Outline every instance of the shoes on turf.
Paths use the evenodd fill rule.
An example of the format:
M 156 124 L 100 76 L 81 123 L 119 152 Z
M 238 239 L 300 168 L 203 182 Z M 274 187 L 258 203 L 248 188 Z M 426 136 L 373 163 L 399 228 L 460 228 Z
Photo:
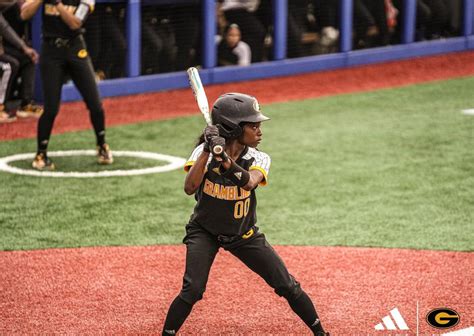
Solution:
M 106 165 L 114 163 L 113 162 L 113 158 L 112 153 L 108 144 L 104 144 L 102 145 L 97 147 L 97 153 L 98 163 L 102 165 Z
M 53 162 L 49 159 L 45 153 L 40 153 L 35 156 L 35 158 L 32 163 L 32 167 L 38 170 L 54 170 L 55 166 Z
M 8 113 L 4 111 L 0 111 L 0 123 L 8 123 L 13 122 L 17 120 L 17 117 L 14 115 Z
M 17 120 L 16 113 L 12 113 L 5 110 L 5 106 L 4 104 L 0 104 L 0 123 L 8 123 L 13 122 Z
M 38 118 L 42 115 L 43 111 L 43 107 L 42 106 L 30 103 L 30 104 L 25 105 L 20 107 L 20 108 L 17 112 L 17 116 L 21 118 L 33 117 Z

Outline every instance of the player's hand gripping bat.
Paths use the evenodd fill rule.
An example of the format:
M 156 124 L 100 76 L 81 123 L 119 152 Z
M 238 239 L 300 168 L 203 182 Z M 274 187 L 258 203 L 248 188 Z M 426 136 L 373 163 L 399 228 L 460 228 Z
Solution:
M 207 125 L 212 125 L 212 122 L 209 111 L 209 106 L 207 98 L 200 77 L 198 70 L 194 67 L 190 67 L 187 71 L 190 84 L 198 106 L 206 121 Z M 213 155 L 220 155 L 224 150 L 223 146 L 217 145 L 212 148 Z

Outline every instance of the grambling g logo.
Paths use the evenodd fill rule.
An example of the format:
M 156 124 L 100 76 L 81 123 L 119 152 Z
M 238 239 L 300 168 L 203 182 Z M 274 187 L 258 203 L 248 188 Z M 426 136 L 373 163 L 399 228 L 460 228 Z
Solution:
M 426 319 L 429 325 L 433 327 L 441 329 L 445 329 L 453 327 L 459 323 L 460 319 L 459 314 L 455 311 L 451 309 L 447 308 L 439 308 L 431 310 L 427 315 Z

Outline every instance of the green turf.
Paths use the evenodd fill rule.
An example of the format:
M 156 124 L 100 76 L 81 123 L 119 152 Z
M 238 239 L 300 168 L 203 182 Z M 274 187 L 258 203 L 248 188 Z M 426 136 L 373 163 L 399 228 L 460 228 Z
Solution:
M 258 189 L 258 214 L 260 227 L 274 244 L 369 246 L 473 251 L 474 245 L 474 116 L 462 115 L 461 109 L 473 108 L 474 77 L 359 94 L 263 106 L 264 112 L 273 119 L 264 124 L 264 140 L 260 148 L 270 154 L 273 160 L 268 187 Z M 105 245 L 175 244 L 181 241 L 185 226 L 195 202 L 182 191 L 184 176 L 182 170 L 142 176 L 86 179 L 33 177 L 21 176 L 0 172 L 0 250 Z M 109 141 L 116 150 L 148 151 L 187 157 L 204 123 L 200 116 L 109 128 Z M 92 131 L 56 135 L 52 139 L 51 150 L 89 149 L 94 147 Z M 35 140 L 0 142 L 0 156 L 34 151 Z M 55 159 L 57 164 L 95 170 L 92 157 Z M 136 164 L 151 165 L 148 159 L 134 162 L 118 162 L 119 169 L 136 169 Z M 27 163 L 19 161 L 18 166 L 26 167 Z

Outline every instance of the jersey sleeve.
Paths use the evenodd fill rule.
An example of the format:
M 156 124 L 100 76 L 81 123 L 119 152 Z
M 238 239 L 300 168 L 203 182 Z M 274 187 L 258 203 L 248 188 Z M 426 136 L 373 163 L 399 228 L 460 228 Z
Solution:
M 87 19 L 88 15 L 92 13 L 94 10 L 95 4 L 95 0 L 81 0 L 74 14 L 75 16 L 83 22 Z
M 199 156 L 202 152 L 204 147 L 204 142 L 196 147 L 195 148 L 191 154 L 189 158 L 186 162 L 184 166 L 184 170 L 187 172 L 189 171 L 192 165 L 194 165 L 194 164 Z
M 237 57 L 238 59 L 238 65 L 242 66 L 246 66 L 250 65 L 251 61 L 251 50 L 248 44 L 242 41 L 240 41 L 237 45 L 232 51 Z
M 268 180 L 268 176 L 270 168 L 271 163 L 271 159 L 269 155 L 263 152 L 261 152 L 257 151 L 254 156 L 254 160 L 253 164 L 249 167 L 249 171 L 254 170 L 258 170 L 263 173 L 264 178 L 259 184 L 259 185 L 264 186 L 267 184 Z

